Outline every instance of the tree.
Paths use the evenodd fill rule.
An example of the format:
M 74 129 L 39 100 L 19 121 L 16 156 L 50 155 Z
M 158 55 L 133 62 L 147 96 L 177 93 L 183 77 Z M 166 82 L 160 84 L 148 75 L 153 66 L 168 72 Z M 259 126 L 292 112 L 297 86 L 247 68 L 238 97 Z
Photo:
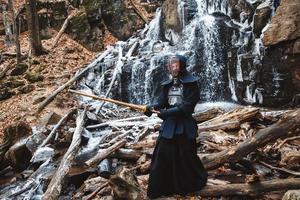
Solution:
M 40 34 L 37 11 L 36 6 L 36 0 L 26 0 L 26 6 L 25 4 L 26 9 L 26 13 L 28 25 L 29 39 L 30 46 L 32 54 L 35 55 L 40 55 L 44 53 L 45 53 L 45 51 L 42 46 L 40 35 Z
M 14 7 L 13 2 L 12 0 L 8 0 L 8 5 L 10 12 L 11 10 L 13 21 L 13 33 L 14 41 L 16 48 L 16 56 L 17 64 L 19 64 L 21 59 L 21 53 L 19 39 L 19 33 L 18 22 L 18 18 L 19 14 L 14 12 Z
M 11 28 L 11 26 L 8 15 L 8 5 L 4 3 L 2 5 L 2 16 L 5 29 L 5 42 L 7 46 L 11 46 L 13 43 L 13 38 Z

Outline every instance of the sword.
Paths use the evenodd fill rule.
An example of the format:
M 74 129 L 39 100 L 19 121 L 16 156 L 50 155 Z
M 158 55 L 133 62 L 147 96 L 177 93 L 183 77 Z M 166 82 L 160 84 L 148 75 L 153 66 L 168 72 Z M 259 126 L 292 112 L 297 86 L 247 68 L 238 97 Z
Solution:
M 94 95 L 88 94 L 81 92 L 69 89 L 68 91 L 76 94 L 92 98 L 98 100 L 104 101 L 106 102 L 110 102 L 119 105 L 131 108 L 132 109 L 142 112 L 146 112 L 148 106 L 142 105 L 133 104 L 116 100 L 108 98 L 101 97 Z M 155 113 L 159 113 L 159 111 L 152 109 L 151 112 Z

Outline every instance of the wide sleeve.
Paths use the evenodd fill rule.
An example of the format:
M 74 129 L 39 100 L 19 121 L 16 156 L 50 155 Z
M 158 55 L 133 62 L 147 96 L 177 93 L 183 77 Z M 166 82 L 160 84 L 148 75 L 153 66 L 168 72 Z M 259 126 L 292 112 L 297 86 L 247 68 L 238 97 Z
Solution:
M 153 102 L 152 107 L 156 110 L 160 110 L 166 108 L 167 104 L 167 92 L 166 94 L 167 87 L 165 86 L 163 86 L 158 97 L 154 103 Z

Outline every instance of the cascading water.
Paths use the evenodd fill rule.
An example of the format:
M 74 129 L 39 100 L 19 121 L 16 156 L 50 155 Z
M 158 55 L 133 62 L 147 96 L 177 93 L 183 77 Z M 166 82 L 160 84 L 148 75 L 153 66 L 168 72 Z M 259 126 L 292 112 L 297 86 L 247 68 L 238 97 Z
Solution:
M 152 97 L 157 96 L 160 82 L 168 76 L 166 72 L 164 59 L 171 54 L 181 54 L 188 57 L 188 70 L 201 78 L 199 82 L 201 99 L 203 102 L 222 101 L 242 101 L 246 102 L 259 103 L 263 102 L 262 97 L 262 90 L 258 86 L 253 87 L 253 79 L 251 74 L 256 74 L 255 70 L 245 69 L 245 65 L 250 68 L 253 64 L 249 55 L 253 55 L 259 62 L 263 56 L 261 52 L 261 43 L 260 39 L 254 38 L 246 13 L 240 13 L 240 22 L 237 22 L 228 16 L 232 12 L 226 0 L 177 0 L 177 12 L 179 23 L 181 28 L 180 32 L 161 26 L 164 22 L 163 9 L 159 8 L 156 13 L 156 17 L 142 30 L 135 36 L 124 42 L 119 42 L 111 47 L 111 50 L 101 63 L 96 64 L 102 69 L 92 71 L 94 81 L 83 81 L 77 86 L 80 88 L 88 88 L 94 93 L 101 95 L 109 94 L 109 97 L 117 98 L 129 102 L 141 104 L 145 104 L 153 101 Z M 194 4 L 192 15 L 187 8 L 187 7 Z M 106 93 L 109 88 L 111 89 L 110 93 Z M 119 67 L 116 72 L 115 66 Z

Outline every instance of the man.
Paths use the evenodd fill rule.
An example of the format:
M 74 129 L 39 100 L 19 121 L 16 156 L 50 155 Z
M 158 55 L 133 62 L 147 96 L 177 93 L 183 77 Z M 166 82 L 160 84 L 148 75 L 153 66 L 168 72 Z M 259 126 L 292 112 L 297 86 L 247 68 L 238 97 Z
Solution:
M 148 184 L 148 189 L 147 194 L 149 198 L 156 198 L 175 194 L 184 195 L 200 190 L 207 183 L 207 173 L 197 155 L 196 141 L 197 131 L 197 125 L 192 116 L 195 106 L 199 99 L 199 90 L 197 82 L 198 78 L 187 72 L 186 67 L 186 58 L 180 55 L 176 55 L 169 58 L 167 66 L 172 78 L 166 81 L 161 84 L 161 91 L 156 104 L 147 106 L 147 110 L 144 115 L 151 116 L 153 109 L 159 111 L 158 115 L 163 121 L 160 129 L 160 133 L 153 153 Z

